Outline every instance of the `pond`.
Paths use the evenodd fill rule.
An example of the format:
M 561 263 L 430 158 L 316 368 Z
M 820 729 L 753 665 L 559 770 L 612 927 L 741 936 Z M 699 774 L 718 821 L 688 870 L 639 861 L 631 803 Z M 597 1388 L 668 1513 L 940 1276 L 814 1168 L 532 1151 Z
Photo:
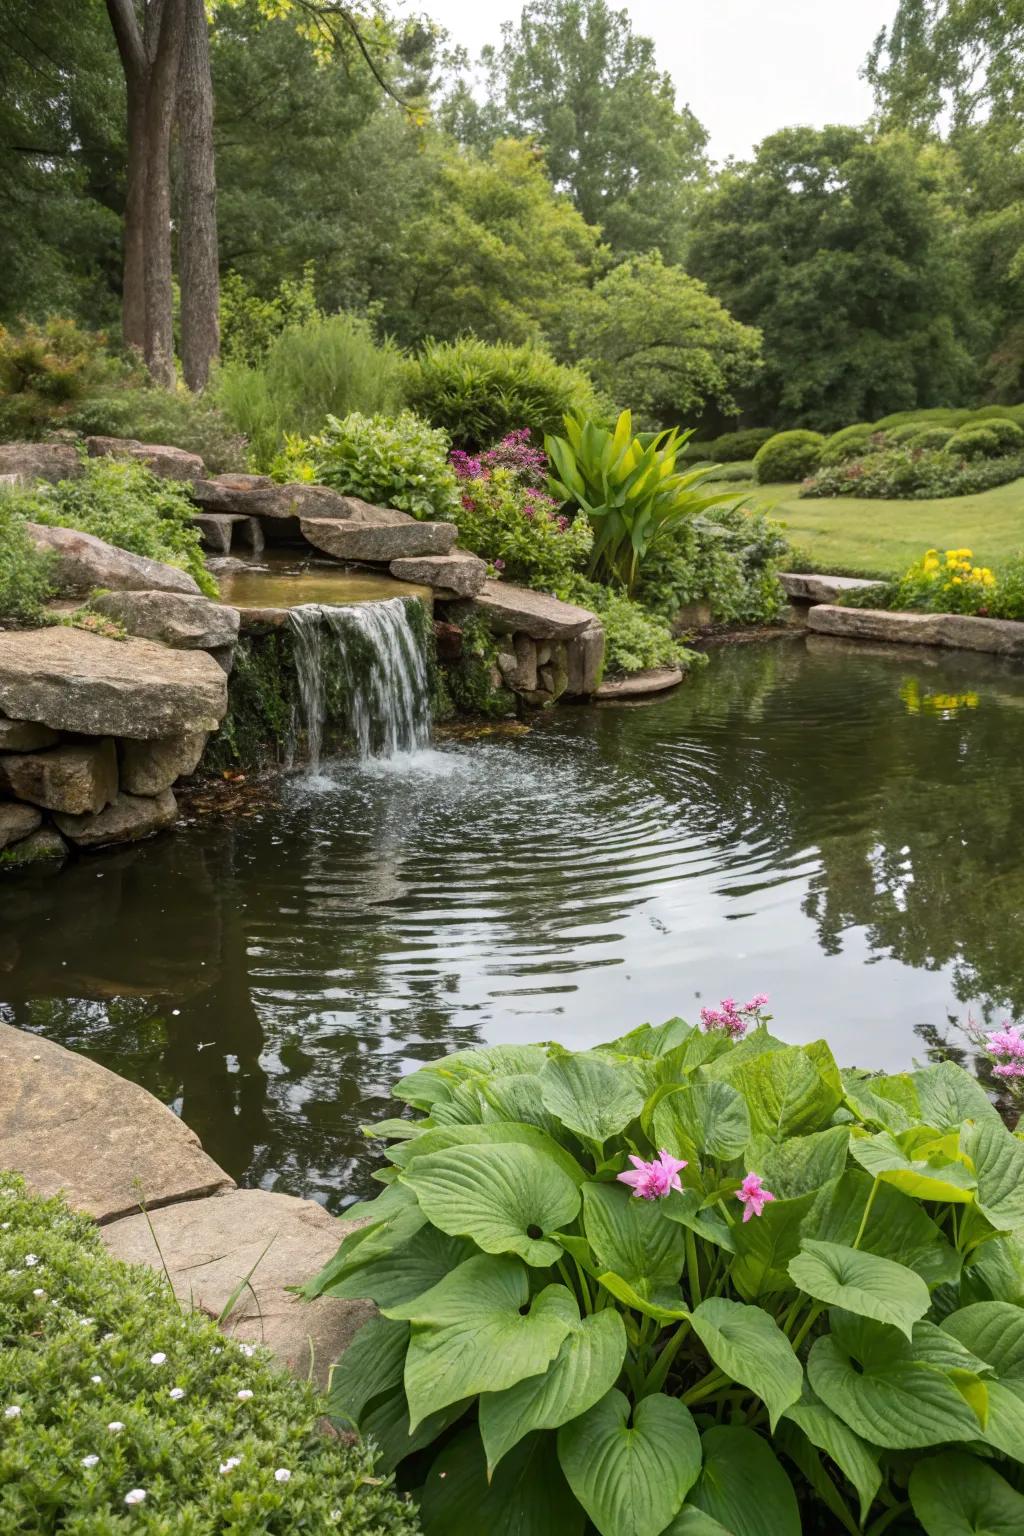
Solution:
M 439 739 L 431 750 L 391 763 L 335 762 L 314 779 L 282 780 L 269 798 L 228 819 L 198 819 L 171 838 L 76 864 L 57 879 L 28 878 L 0 886 L 0 1016 L 88 1054 L 150 1088 L 194 1127 L 211 1154 L 240 1181 L 312 1196 L 337 1210 L 363 1192 L 377 1157 L 357 1131 L 360 1121 L 386 1114 L 389 1083 L 418 1063 L 475 1043 L 555 1038 L 577 1046 L 733 996 L 768 992 L 778 1032 L 796 1043 L 827 1036 L 842 1064 L 898 1069 L 943 1048 L 964 1049 L 958 1023 L 1024 1007 L 1024 669 L 988 658 L 911 649 L 888 651 L 810 637 L 723 648 L 681 690 L 643 704 L 559 708 L 524 730 Z

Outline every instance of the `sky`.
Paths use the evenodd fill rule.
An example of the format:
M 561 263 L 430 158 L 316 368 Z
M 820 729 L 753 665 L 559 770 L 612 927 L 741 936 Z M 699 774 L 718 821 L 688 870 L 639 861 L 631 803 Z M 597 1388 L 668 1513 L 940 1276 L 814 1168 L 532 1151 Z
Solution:
M 858 74 L 876 34 L 895 14 L 896 0 L 719 0 L 617 0 L 631 15 L 634 30 L 655 38 L 659 66 L 673 76 L 680 104 L 688 103 L 709 132 L 712 158 L 747 157 L 755 143 L 779 127 L 797 124 L 858 123 L 872 112 L 871 91 Z M 413 8 L 434 17 L 475 56 L 483 44 L 498 41 L 501 22 L 518 18 L 522 0 L 419 0 Z

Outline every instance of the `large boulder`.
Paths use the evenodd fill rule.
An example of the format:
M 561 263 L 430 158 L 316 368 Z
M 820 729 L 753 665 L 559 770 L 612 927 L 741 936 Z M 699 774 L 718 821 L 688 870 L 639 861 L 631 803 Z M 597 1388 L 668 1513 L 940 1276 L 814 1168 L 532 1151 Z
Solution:
M 129 634 L 154 641 L 176 649 L 214 649 L 235 643 L 239 630 L 239 618 L 237 610 L 204 597 L 160 591 L 119 591 L 102 593 L 91 600 L 91 608 L 122 625 Z
M 132 795 L 156 796 L 172 786 L 178 778 L 192 774 L 198 765 L 208 738 L 206 732 L 194 732 L 172 737 L 143 741 L 122 741 L 120 757 L 122 788 Z
M 431 587 L 437 590 L 438 597 L 462 598 L 474 596 L 482 590 L 487 578 L 487 564 L 474 554 L 455 548 L 447 554 L 400 558 L 391 562 L 390 573 L 397 579 Z
M 28 837 L 40 826 L 42 818 L 41 812 L 33 806 L 16 803 L 0 803 L 0 851 Z
M 38 479 L 53 483 L 78 477 L 82 472 L 82 466 L 77 449 L 69 443 L 9 442 L 0 444 L 0 476 L 13 476 L 16 484 L 29 485 Z
M 70 627 L 54 626 L 42 629 L 0 632 L 0 710 L 12 717 L 86 735 L 148 739 L 216 729 L 227 709 L 227 680 L 219 664 L 207 653 L 175 651 L 143 639 L 115 640 Z
M 458 532 L 454 524 L 439 522 L 419 522 L 402 513 L 391 513 L 389 521 L 371 522 L 354 519 L 303 517 L 300 522 L 301 532 L 308 542 L 336 559 L 358 562 L 387 563 L 403 558 L 447 554 L 455 544 Z
M 97 814 L 71 815 L 55 813 L 54 820 L 61 833 L 79 848 L 95 849 L 139 841 L 171 826 L 176 819 L 177 809 L 175 798 L 168 788 L 161 793 L 151 797 L 138 797 L 120 792 L 113 803 Z
M 207 514 L 237 514 L 268 519 L 292 519 L 304 516 L 323 518 L 348 518 L 351 514 L 349 499 L 329 487 L 302 483 L 277 484 L 265 476 L 225 475 L 210 479 L 199 480 L 191 488 L 192 499 Z
M 107 737 L 88 742 L 68 744 L 37 753 L 9 754 L 0 757 L 0 790 L 5 790 L 16 798 L 50 810 L 74 814 L 99 812 L 116 798 L 118 787 L 117 755 L 113 740 Z
M 97 588 L 124 590 L 159 590 L 201 595 L 197 583 L 187 572 L 170 565 L 123 550 L 82 531 L 27 522 L 25 526 L 36 549 L 53 556 L 52 578 L 61 593 L 85 593 Z
M 85 439 L 86 450 L 91 457 L 110 456 L 132 459 L 143 464 L 154 474 L 162 478 L 186 481 L 202 479 L 207 472 L 200 456 L 174 446 L 144 443 L 138 440 L 104 436 L 90 436 Z
M 582 633 L 595 621 L 595 615 L 590 611 L 539 592 L 502 582 L 487 581 L 475 601 L 475 606 L 484 616 L 493 632 L 499 634 L 513 634 L 521 632 L 535 639 L 569 639 Z

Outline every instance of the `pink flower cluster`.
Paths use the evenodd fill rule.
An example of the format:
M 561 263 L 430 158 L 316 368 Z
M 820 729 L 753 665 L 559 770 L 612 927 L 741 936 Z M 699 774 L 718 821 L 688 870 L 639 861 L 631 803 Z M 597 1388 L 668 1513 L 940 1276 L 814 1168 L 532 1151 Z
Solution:
M 989 1033 L 985 1037 L 986 1048 L 993 1056 L 1011 1058 L 995 1064 L 992 1069 L 993 1076 L 1001 1079 L 1024 1078 L 1024 1037 L 1019 1026 L 1011 1025 L 1007 1020 L 1000 1029 Z
M 630 1161 L 634 1166 L 632 1170 L 617 1174 L 617 1180 L 633 1187 L 634 1196 L 648 1200 L 664 1198 L 673 1190 L 681 1191 L 682 1187 L 678 1172 L 687 1166 L 687 1162 L 673 1157 L 663 1148 L 654 1160 L 649 1162 L 635 1155 L 630 1155 Z
M 508 434 L 495 446 L 480 454 L 470 454 L 461 449 L 451 450 L 449 460 L 457 478 L 461 480 L 488 479 L 494 469 L 502 468 L 512 471 L 521 483 L 538 487 L 542 485 L 546 476 L 548 463 L 544 450 L 532 447 L 530 429 L 522 428 Z
M 766 1204 L 775 1201 L 775 1195 L 764 1187 L 760 1176 L 750 1171 L 746 1176 L 736 1194 L 736 1198 L 744 1204 L 743 1222 L 745 1223 L 755 1216 L 760 1217 Z
M 744 1035 L 751 1023 L 759 1023 L 761 1011 L 767 1004 L 769 1000 L 766 994 L 759 994 L 740 1007 L 732 998 L 721 999 L 718 1009 L 702 1008 L 700 1012 L 701 1023 L 706 1032 L 720 1028 L 736 1039 Z

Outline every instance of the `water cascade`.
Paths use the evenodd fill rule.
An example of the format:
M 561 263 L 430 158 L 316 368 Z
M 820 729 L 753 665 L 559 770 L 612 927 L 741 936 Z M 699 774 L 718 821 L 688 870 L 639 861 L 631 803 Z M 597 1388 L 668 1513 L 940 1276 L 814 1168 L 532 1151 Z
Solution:
M 321 761 L 326 727 L 334 723 L 344 724 L 360 759 L 387 758 L 428 746 L 431 726 L 428 676 L 424 651 L 411 622 L 408 599 L 394 598 L 383 601 L 340 606 L 309 604 L 290 609 L 289 622 L 293 635 L 298 697 L 296 726 L 305 733 L 308 764 L 314 771 Z

